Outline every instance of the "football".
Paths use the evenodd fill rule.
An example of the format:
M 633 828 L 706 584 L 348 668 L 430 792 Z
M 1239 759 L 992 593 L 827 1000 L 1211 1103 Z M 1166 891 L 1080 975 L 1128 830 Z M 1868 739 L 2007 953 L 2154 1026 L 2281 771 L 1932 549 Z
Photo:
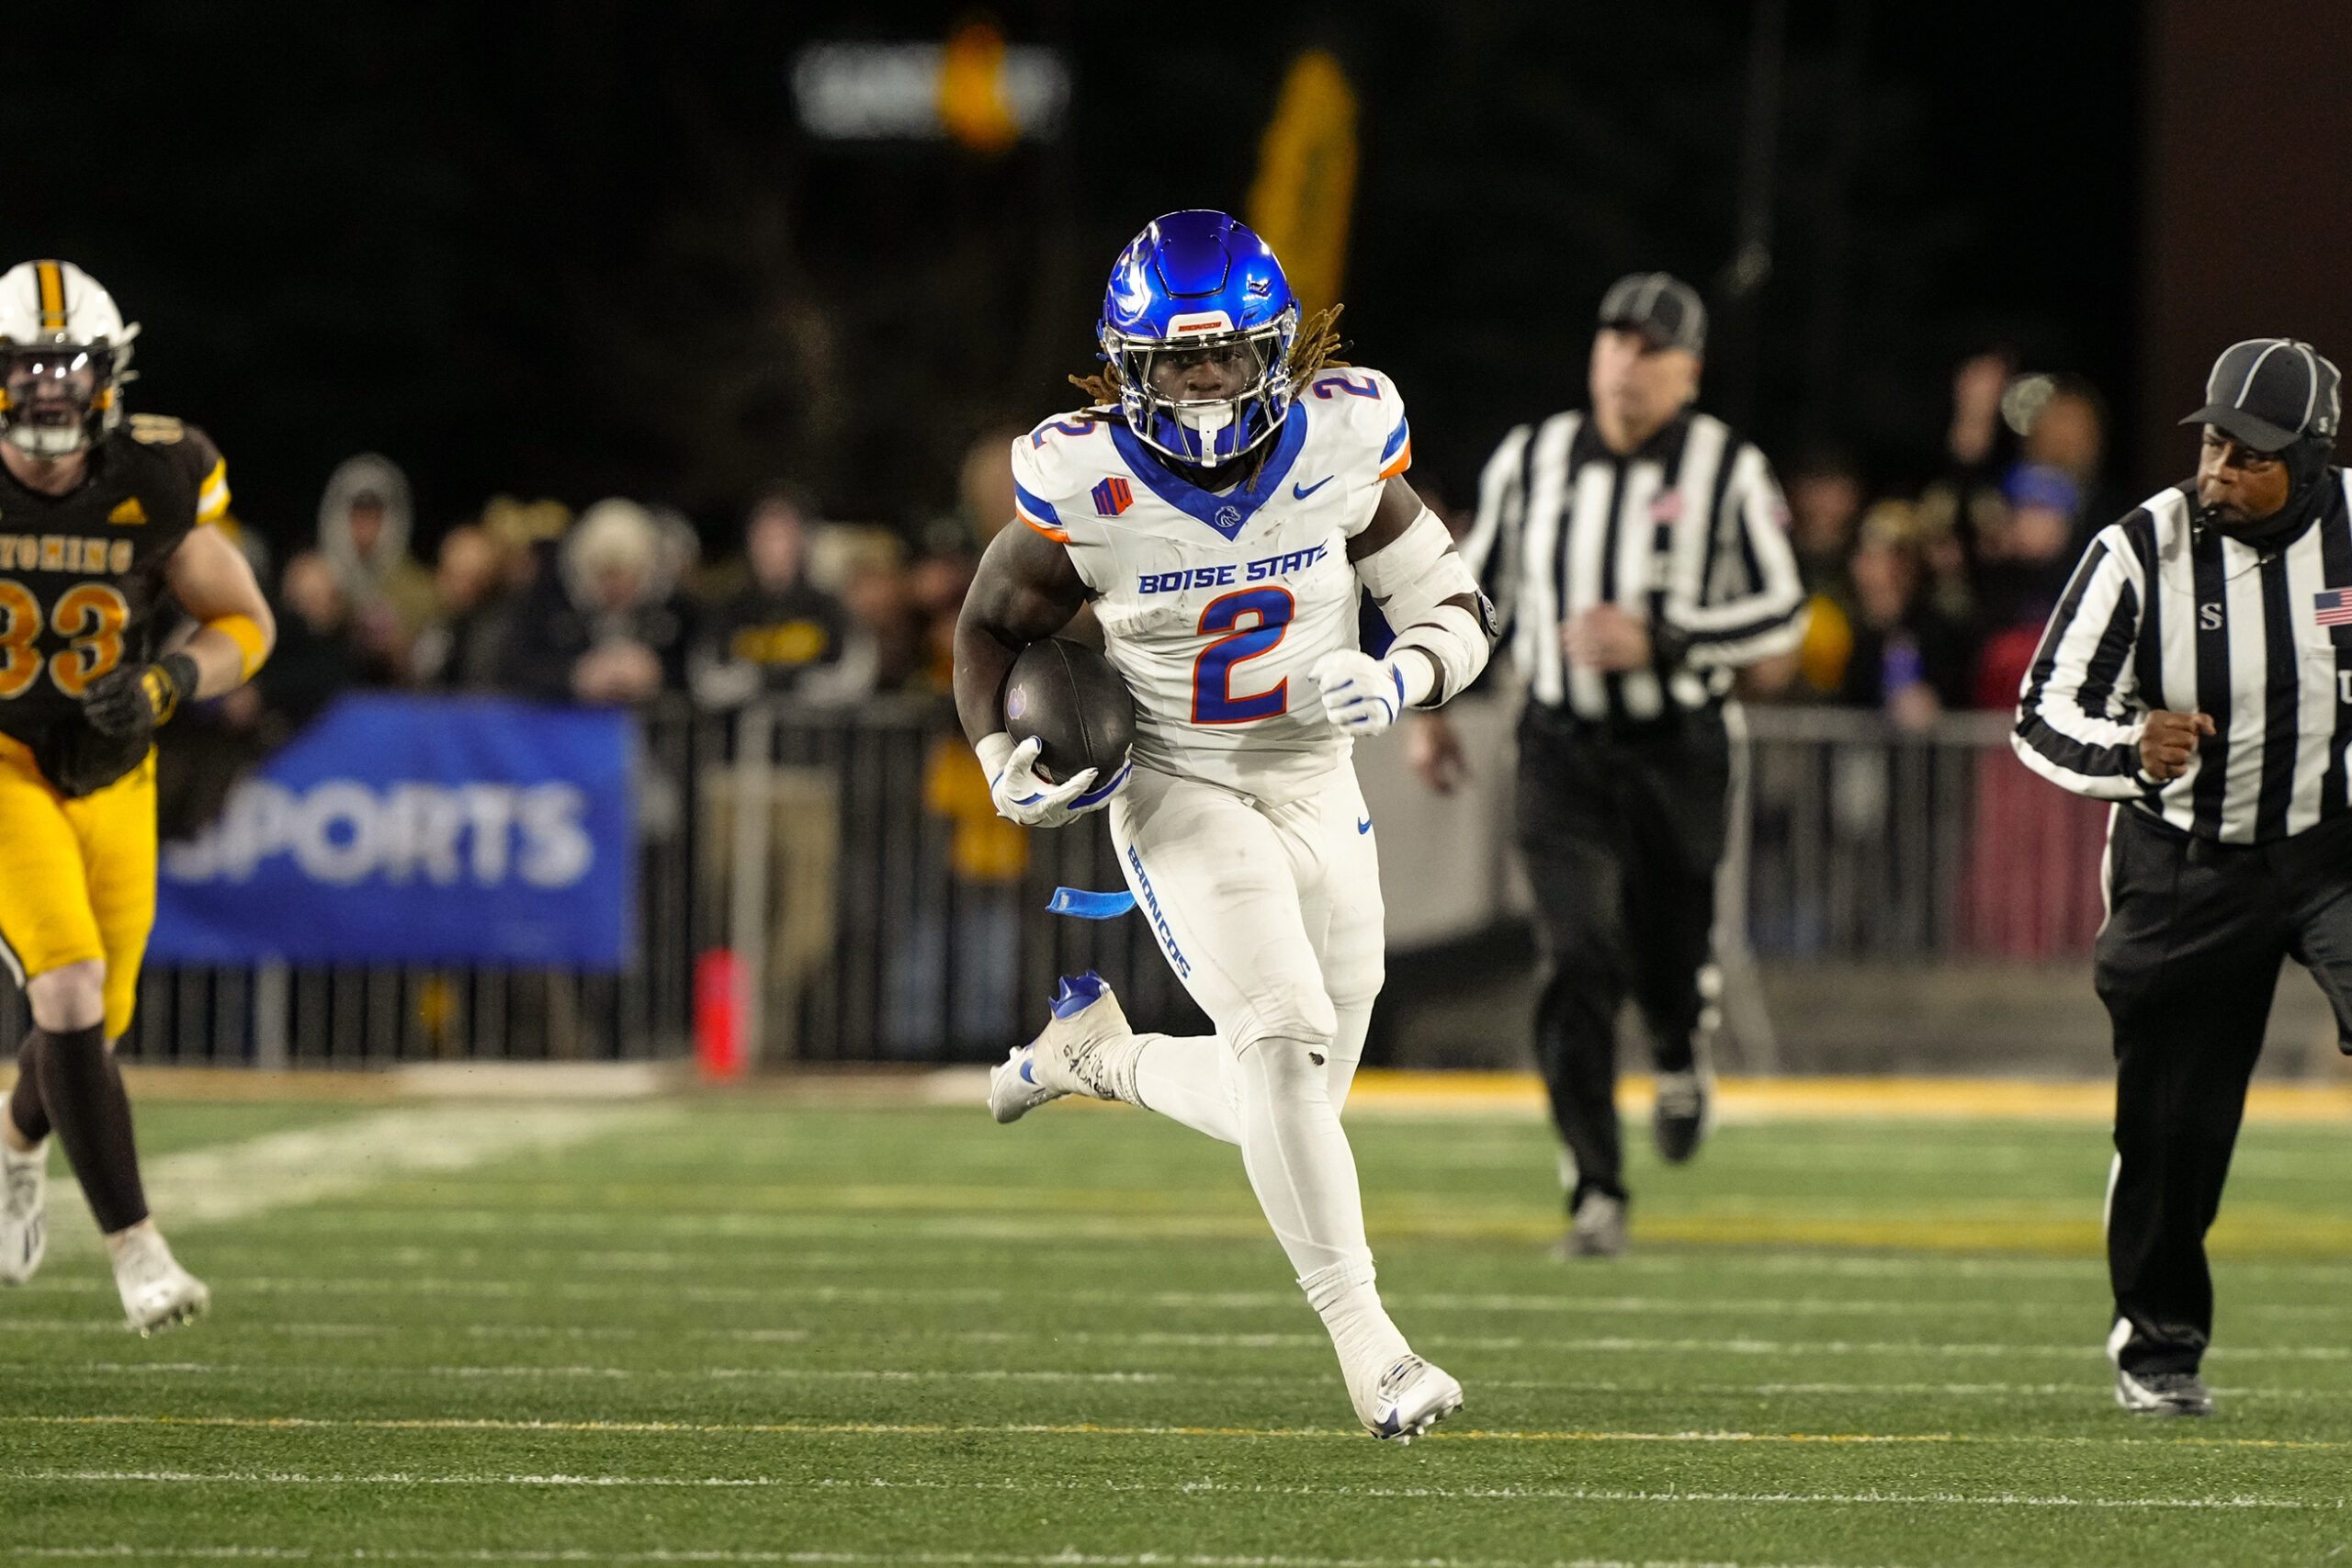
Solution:
M 1088 767 L 1098 769 L 1097 783 L 1107 781 L 1125 761 L 1136 734 L 1135 705 L 1126 682 L 1102 654 L 1081 643 L 1060 637 L 1032 643 L 1019 655 L 1006 682 L 1003 703 L 1008 732 L 1017 743 L 1036 736 L 1043 743 L 1035 771 L 1049 782 L 1066 781 Z

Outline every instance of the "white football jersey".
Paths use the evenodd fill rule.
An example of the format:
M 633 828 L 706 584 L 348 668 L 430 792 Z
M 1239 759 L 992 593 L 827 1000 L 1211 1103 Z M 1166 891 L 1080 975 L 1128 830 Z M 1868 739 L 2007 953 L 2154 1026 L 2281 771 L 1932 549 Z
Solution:
M 1119 422 L 1070 414 L 1046 422 L 1012 444 L 1016 507 L 1025 525 L 1063 545 L 1093 600 L 1110 659 L 1130 686 L 1138 709 L 1137 761 L 1276 802 L 1300 798 L 1349 754 L 1350 742 L 1327 721 L 1307 671 L 1327 652 L 1357 648 L 1358 582 L 1345 544 L 1370 524 L 1384 482 L 1410 465 L 1409 430 L 1399 396 L 1385 375 L 1361 367 L 1331 367 L 1303 387 L 1255 479 L 1222 494 L 1204 491 L 1172 471 Z

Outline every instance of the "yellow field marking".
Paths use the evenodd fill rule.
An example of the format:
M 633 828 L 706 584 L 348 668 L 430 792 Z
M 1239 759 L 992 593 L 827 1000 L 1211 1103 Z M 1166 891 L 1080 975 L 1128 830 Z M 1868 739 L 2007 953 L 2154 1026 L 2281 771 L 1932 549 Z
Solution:
M 1945 1119 L 2109 1121 L 2112 1116 L 2113 1087 L 2108 1080 L 2048 1081 L 2014 1077 L 1725 1077 L 1719 1080 L 1715 1111 L 1723 1120 Z M 1357 1074 L 1347 1109 L 1394 1114 L 1544 1114 L 1547 1104 L 1541 1079 L 1533 1074 L 1492 1072 L 1410 1072 L 1369 1068 Z M 2245 1117 L 2250 1122 L 2301 1123 L 2352 1122 L 2352 1084 L 2257 1084 L 2249 1092 Z M 1626 1075 L 1619 1084 L 1620 1110 L 1646 1114 L 1654 1097 L 1654 1080 L 1647 1075 Z
M 1724 1121 L 1830 1120 L 2006 1120 L 2106 1122 L 2111 1118 L 2113 1089 L 2109 1080 L 2036 1080 L 2023 1077 L 1724 1077 L 1719 1081 L 1715 1112 Z M 129 1066 L 124 1075 L 135 1099 L 211 1101 L 379 1103 L 414 1096 L 432 1086 L 384 1071 L 256 1071 L 240 1068 Z M 1547 1105 L 1541 1079 L 1530 1073 L 1367 1069 L 1357 1074 L 1347 1108 L 1353 1114 L 1542 1118 Z M 927 1072 L 877 1071 L 776 1076 L 726 1093 L 728 1099 L 789 1104 L 805 1100 L 840 1100 L 880 1108 L 941 1104 L 943 1088 L 962 1087 L 969 1070 Z M 2352 1122 L 2352 1083 L 2259 1083 L 2248 1092 L 2248 1122 L 2295 1124 Z M 1646 1113 L 1654 1095 L 1651 1077 L 1634 1073 L 1620 1080 L 1620 1105 L 1627 1112 Z M 13 1066 L 0 1066 L 0 1093 L 13 1082 Z M 1120 1110 L 1074 1097 L 1067 1105 Z M 501 1097 L 520 1093 L 533 1079 L 522 1078 Z M 550 1077 L 550 1095 L 562 1093 Z
M 1255 1438 L 1363 1438 L 1361 1429 L 1065 1424 L 719 1423 L 525 1420 L 491 1418 L 384 1418 L 0 1415 L 0 1426 L 203 1427 L 208 1428 L 560 1432 L 621 1435 L 1039 1436 L 1235 1437 Z M 1553 1443 L 1656 1443 L 1898 1446 L 2157 1447 L 2333 1451 L 2352 1448 L 2352 1442 L 2273 1438 L 2165 1438 L 1958 1434 L 1759 1433 L 1738 1431 L 1647 1432 L 1597 1430 L 1534 1431 L 1439 1427 L 1422 1440 Z

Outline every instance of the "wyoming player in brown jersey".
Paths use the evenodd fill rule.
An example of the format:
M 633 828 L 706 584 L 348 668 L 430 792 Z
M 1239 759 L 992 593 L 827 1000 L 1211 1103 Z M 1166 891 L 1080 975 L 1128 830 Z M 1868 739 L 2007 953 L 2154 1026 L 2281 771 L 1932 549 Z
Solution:
M 141 1189 L 130 1111 L 112 1047 L 130 1023 L 155 901 L 156 824 L 152 732 L 183 702 L 224 694 L 248 678 L 267 654 L 275 630 L 264 598 L 243 556 L 215 526 L 229 502 L 224 461 L 201 432 L 171 419 L 123 415 L 121 394 L 136 325 L 126 326 L 108 294 L 71 264 L 40 260 L 0 276 L 0 962 L 25 988 L 33 1020 L 0 1127 L 0 1282 L 21 1283 L 39 1266 L 46 1242 L 43 1193 L 48 1134 L 54 1129 L 107 1243 L 129 1325 L 141 1333 L 196 1315 L 209 1301 L 206 1287 L 177 1264 L 149 1215 Z

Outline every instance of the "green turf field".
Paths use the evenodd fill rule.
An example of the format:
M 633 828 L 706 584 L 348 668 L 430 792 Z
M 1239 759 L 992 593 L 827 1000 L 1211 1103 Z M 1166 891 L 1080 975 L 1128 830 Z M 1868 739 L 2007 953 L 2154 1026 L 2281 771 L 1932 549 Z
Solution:
M 1557 1196 L 1548 1130 L 1529 1121 L 1360 1120 L 1351 1124 L 1388 1300 L 1406 1332 L 1468 1387 L 1463 1415 L 1407 1450 L 1357 1434 L 1326 1342 L 1257 1216 L 1234 1152 L 1139 1111 L 1058 1106 L 1002 1130 L 979 1111 L 840 1110 L 699 1101 L 616 1110 L 521 1156 L 445 1149 L 367 1185 L 388 1111 L 353 1107 L 141 1106 L 167 1224 L 175 1183 L 238 1181 L 219 1145 L 257 1138 L 275 1182 L 322 1146 L 366 1168 L 338 1192 L 178 1229 L 179 1252 L 216 1290 L 211 1319 L 147 1342 L 119 1330 L 110 1282 L 85 1243 L 0 1303 L 0 1551 L 32 1558 L 137 1556 L 930 1563 L 2312 1563 L 2345 1560 L 2352 1416 L 2347 1141 L 2336 1128 L 2249 1129 L 2222 1224 L 2217 1419 L 2194 1426 L 2138 1424 L 2113 1409 L 2099 1344 L 2107 1321 L 2097 1242 L 2104 1140 L 2091 1124 L 1830 1122 L 1724 1127 L 1691 1168 L 1635 1168 L 1637 1252 L 1616 1263 L 1550 1263 Z

